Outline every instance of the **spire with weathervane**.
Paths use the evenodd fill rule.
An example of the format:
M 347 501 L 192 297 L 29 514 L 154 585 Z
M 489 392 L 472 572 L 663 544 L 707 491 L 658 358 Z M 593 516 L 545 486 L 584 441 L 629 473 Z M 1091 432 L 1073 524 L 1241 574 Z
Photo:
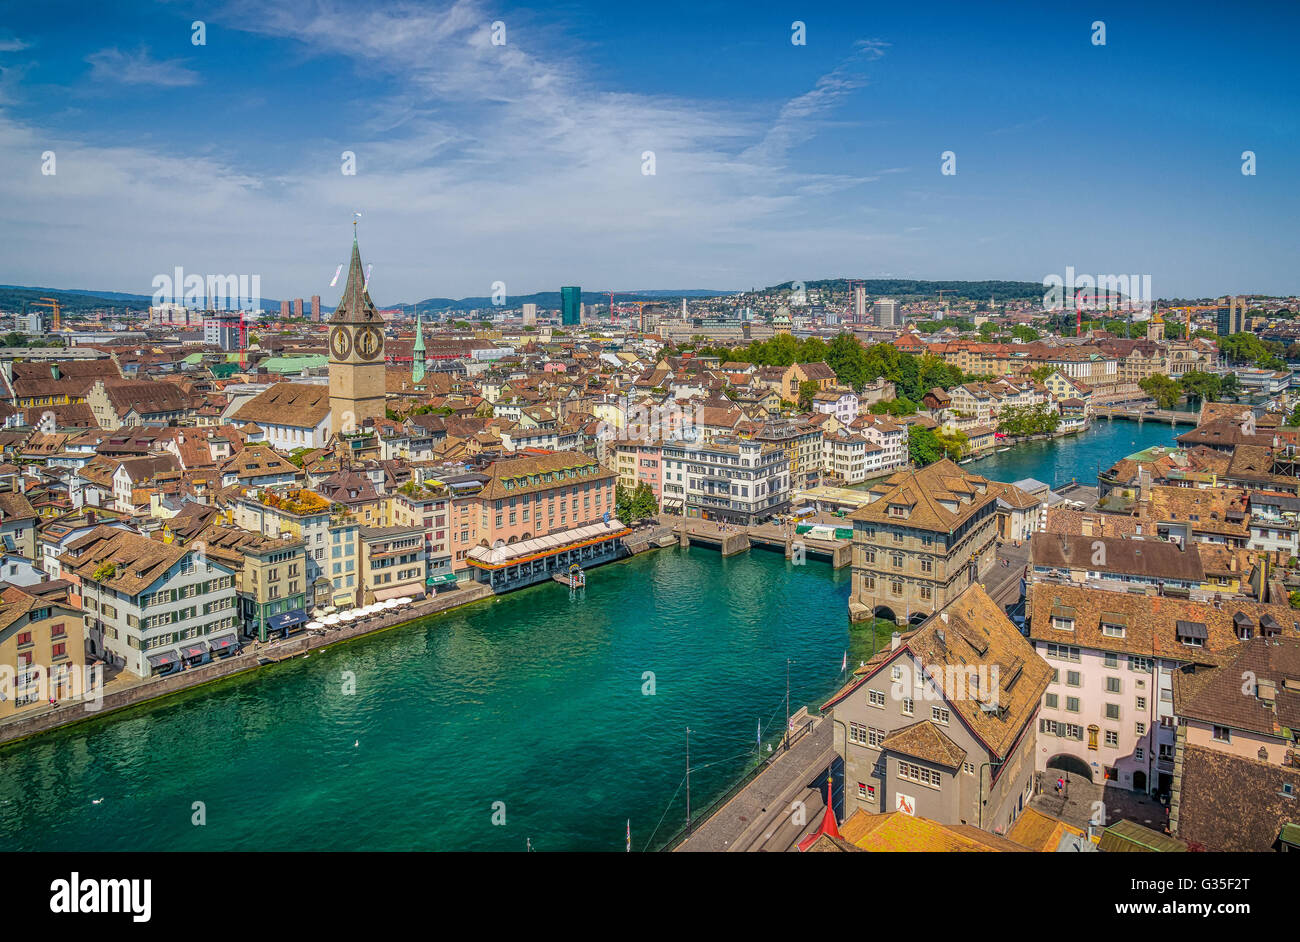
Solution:
M 382 319 L 368 295 L 364 270 L 361 262 L 354 221 L 354 239 L 345 287 L 338 306 L 330 319 L 331 323 L 382 323 Z
M 425 347 L 422 332 L 422 323 L 417 310 L 416 336 L 413 349 L 412 384 L 418 384 L 423 381 L 425 374 Z

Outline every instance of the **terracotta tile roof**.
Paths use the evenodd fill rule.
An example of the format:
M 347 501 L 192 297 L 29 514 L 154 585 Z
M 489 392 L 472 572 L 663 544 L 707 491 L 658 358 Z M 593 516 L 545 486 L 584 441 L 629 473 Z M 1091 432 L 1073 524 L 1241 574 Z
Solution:
M 1023 809 L 1006 836 L 1010 840 L 1031 850 L 1041 852 L 1055 852 L 1059 849 L 1062 839 L 1068 834 L 1078 838 L 1086 838 L 1083 830 L 1042 812 L 1030 806 Z
M 968 754 L 930 720 L 924 720 L 891 732 L 882 742 L 883 747 L 897 753 L 926 760 L 952 770 L 959 769 Z
M 297 476 L 300 470 L 284 458 L 271 446 L 263 443 L 254 443 L 245 447 L 225 461 L 219 468 L 222 475 L 235 474 L 242 479 L 263 477 L 269 475 L 291 474 Z
M 1026 848 L 1012 841 L 971 826 L 942 824 L 933 820 L 898 812 L 871 814 L 859 809 L 841 828 L 842 837 L 862 850 L 879 852 L 1026 852 Z
M 965 675 L 984 667 L 997 681 L 996 697 L 982 690 L 978 696 L 943 697 L 953 715 L 959 718 L 993 755 L 1005 758 L 1037 711 L 1053 672 L 979 584 L 974 584 L 911 633 L 902 636 L 898 651 L 885 650 L 854 672 L 856 677 L 822 707 L 823 712 L 862 686 L 898 654 L 910 655 L 928 670 L 935 669 L 946 672 L 950 668 Z
M 242 406 L 231 419 L 241 422 L 250 422 L 313 428 L 323 421 L 329 413 L 329 389 L 327 385 L 318 384 L 276 383 Z
M 1224 652 L 1219 665 L 1185 669 L 1173 674 L 1174 710 L 1179 716 L 1281 738 L 1290 738 L 1283 730 L 1300 730 L 1300 637 L 1263 638 L 1258 636 L 1242 642 Z M 1243 688 L 1243 677 L 1252 678 L 1257 687 L 1248 693 Z
M 1293 794 L 1299 774 L 1295 766 L 1281 766 L 1189 744 L 1184 749 L 1177 837 L 1212 852 L 1262 851 L 1275 850 L 1281 828 L 1297 819 L 1296 798 L 1285 793 L 1283 786 L 1290 783 Z
M 1031 539 L 1030 556 L 1032 566 L 1072 570 L 1103 569 L 1107 572 L 1201 583 L 1206 578 L 1199 553 L 1176 544 L 1159 540 L 1125 539 L 1110 537 L 1035 533 Z M 1104 558 L 1104 565 L 1096 562 Z
M 589 469 L 585 475 L 564 479 L 568 484 L 617 478 L 617 472 L 602 468 L 595 459 L 579 452 L 565 451 L 498 460 L 490 465 L 485 471 L 492 477 L 480 493 L 483 498 L 493 500 L 561 486 L 559 480 L 546 481 L 541 480 L 534 484 L 520 479 L 537 475 L 552 475 L 572 469 Z M 517 484 L 507 489 L 503 482 L 507 479 L 516 479 Z
M 1239 612 L 1258 626 L 1260 617 L 1267 614 L 1278 623 L 1286 636 L 1299 636 L 1298 614 L 1287 605 L 1265 604 L 1245 599 L 1227 599 L 1215 604 L 1158 596 L 1135 595 L 1104 589 L 1048 583 L 1031 584 L 1026 604 L 1030 639 L 1148 657 L 1162 657 L 1178 661 L 1205 663 L 1206 657 L 1221 654 L 1238 643 L 1233 618 Z M 1202 647 L 1189 646 L 1178 641 L 1180 621 L 1204 626 L 1206 636 Z M 1113 624 L 1123 621 L 1124 637 L 1104 636 L 1100 627 L 1103 620 Z M 1059 630 L 1052 627 L 1053 610 L 1073 620 L 1073 630 Z
M 64 571 L 133 597 L 150 586 L 186 555 L 189 550 L 174 544 L 168 545 L 135 532 L 104 526 L 100 526 L 69 543 L 60 561 Z M 98 570 L 100 578 L 93 578 Z
M 867 490 L 874 499 L 851 514 L 851 519 L 947 532 L 955 529 L 997 497 L 989 489 L 990 482 L 981 476 L 964 473 L 952 460 L 945 459 L 918 470 L 912 469 L 897 472 Z M 901 505 L 910 509 L 906 517 L 892 516 L 889 511 L 890 505 Z

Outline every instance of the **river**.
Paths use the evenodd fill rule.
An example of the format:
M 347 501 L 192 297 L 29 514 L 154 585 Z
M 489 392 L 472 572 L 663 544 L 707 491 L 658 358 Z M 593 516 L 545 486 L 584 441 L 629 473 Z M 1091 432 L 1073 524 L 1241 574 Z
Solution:
M 779 737 L 785 719 L 785 659 L 791 656 L 792 709 L 837 690 L 845 649 L 853 665 L 867 656 L 868 635 L 847 625 L 848 572 L 817 561 L 795 567 L 778 553 L 758 550 L 724 560 L 715 550 L 670 548 L 592 570 L 582 598 L 551 582 L 158 702 L 14 745 L 0 753 L 0 847 L 7 850 L 524 850 L 623 850 L 628 818 L 636 851 L 659 844 L 683 824 L 686 727 L 691 726 L 692 806 L 697 812 L 725 790 L 753 761 L 760 720 L 767 743 Z M 344 671 L 355 674 L 355 694 L 344 693 Z
M 1095 420 L 1088 430 L 1072 436 L 1029 442 L 1012 446 L 1006 451 L 993 453 L 963 465 L 965 469 L 993 480 L 1008 482 L 1031 478 L 1056 488 L 1076 480 L 1080 483 L 1095 486 L 1098 472 L 1107 469 L 1119 459 L 1156 445 L 1174 445 L 1176 435 L 1189 430 L 1190 426 L 1179 426 L 1175 431 L 1167 423 Z

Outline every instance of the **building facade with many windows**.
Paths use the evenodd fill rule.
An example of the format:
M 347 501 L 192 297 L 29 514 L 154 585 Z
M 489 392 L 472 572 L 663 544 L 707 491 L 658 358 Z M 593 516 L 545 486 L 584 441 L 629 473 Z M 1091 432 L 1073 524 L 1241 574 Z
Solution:
M 913 631 L 895 635 L 892 645 L 856 671 L 853 680 L 821 708 L 834 719 L 835 751 L 845 758 L 845 819 L 860 810 L 872 813 L 900 812 L 951 825 L 967 825 L 1005 834 L 1032 796 L 1036 719 L 1050 670 L 979 585 L 973 585 Z
M 751 525 L 788 510 L 791 479 L 785 451 L 777 445 L 736 438 L 720 437 L 705 445 L 666 441 L 663 447 L 663 507 L 665 511 L 691 517 L 741 525 Z
M 1039 733 L 1039 768 L 1061 768 L 1089 776 L 1093 782 L 1164 795 L 1173 788 L 1177 724 L 1173 695 L 1173 676 L 1188 665 L 1213 664 L 1240 642 L 1258 638 L 1300 636 L 1296 612 L 1289 607 L 1236 599 L 1210 603 L 1164 597 L 1156 599 L 1098 588 L 1041 582 L 1030 586 L 1027 608 L 1029 639 L 1054 672 L 1044 696 Z
M 70 544 L 61 562 L 65 571 L 74 571 L 81 581 L 84 616 L 92 652 L 112 660 L 136 676 L 147 677 L 200 664 L 233 650 L 240 621 L 237 608 L 234 568 L 196 547 L 162 543 L 132 532 L 99 527 Z
M 853 512 L 854 532 L 850 618 L 856 621 L 878 616 L 906 625 L 937 611 L 975 582 L 993 565 L 997 527 L 997 500 L 1005 486 L 962 471 L 955 463 L 946 459 L 919 470 L 899 471 L 866 490 L 868 504 Z

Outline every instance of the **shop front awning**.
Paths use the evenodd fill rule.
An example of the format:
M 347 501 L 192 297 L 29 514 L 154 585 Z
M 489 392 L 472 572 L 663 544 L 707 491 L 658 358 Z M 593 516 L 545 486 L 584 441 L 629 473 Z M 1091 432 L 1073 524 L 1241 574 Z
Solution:
M 162 667 L 177 663 L 180 660 L 175 651 L 167 651 L 147 656 L 151 667 Z
M 187 659 L 201 656 L 207 653 L 207 647 L 202 643 L 181 645 L 180 652 L 182 658 Z
M 458 580 L 455 574 L 451 573 L 440 573 L 429 577 L 426 581 L 426 585 L 433 586 L 448 584 L 455 584 Z
M 223 653 L 233 650 L 239 645 L 236 636 L 232 633 L 208 640 L 208 646 L 213 653 Z
M 304 610 L 299 609 L 272 616 L 267 621 L 268 627 L 272 630 L 281 630 L 287 627 L 292 627 L 306 622 L 310 619 L 308 615 Z
M 393 598 L 398 598 L 406 596 L 423 596 L 418 586 L 414 586 L 410 584 L 405 584 L 377 590 L 373 591 L 376 601 L 383 601 Z

